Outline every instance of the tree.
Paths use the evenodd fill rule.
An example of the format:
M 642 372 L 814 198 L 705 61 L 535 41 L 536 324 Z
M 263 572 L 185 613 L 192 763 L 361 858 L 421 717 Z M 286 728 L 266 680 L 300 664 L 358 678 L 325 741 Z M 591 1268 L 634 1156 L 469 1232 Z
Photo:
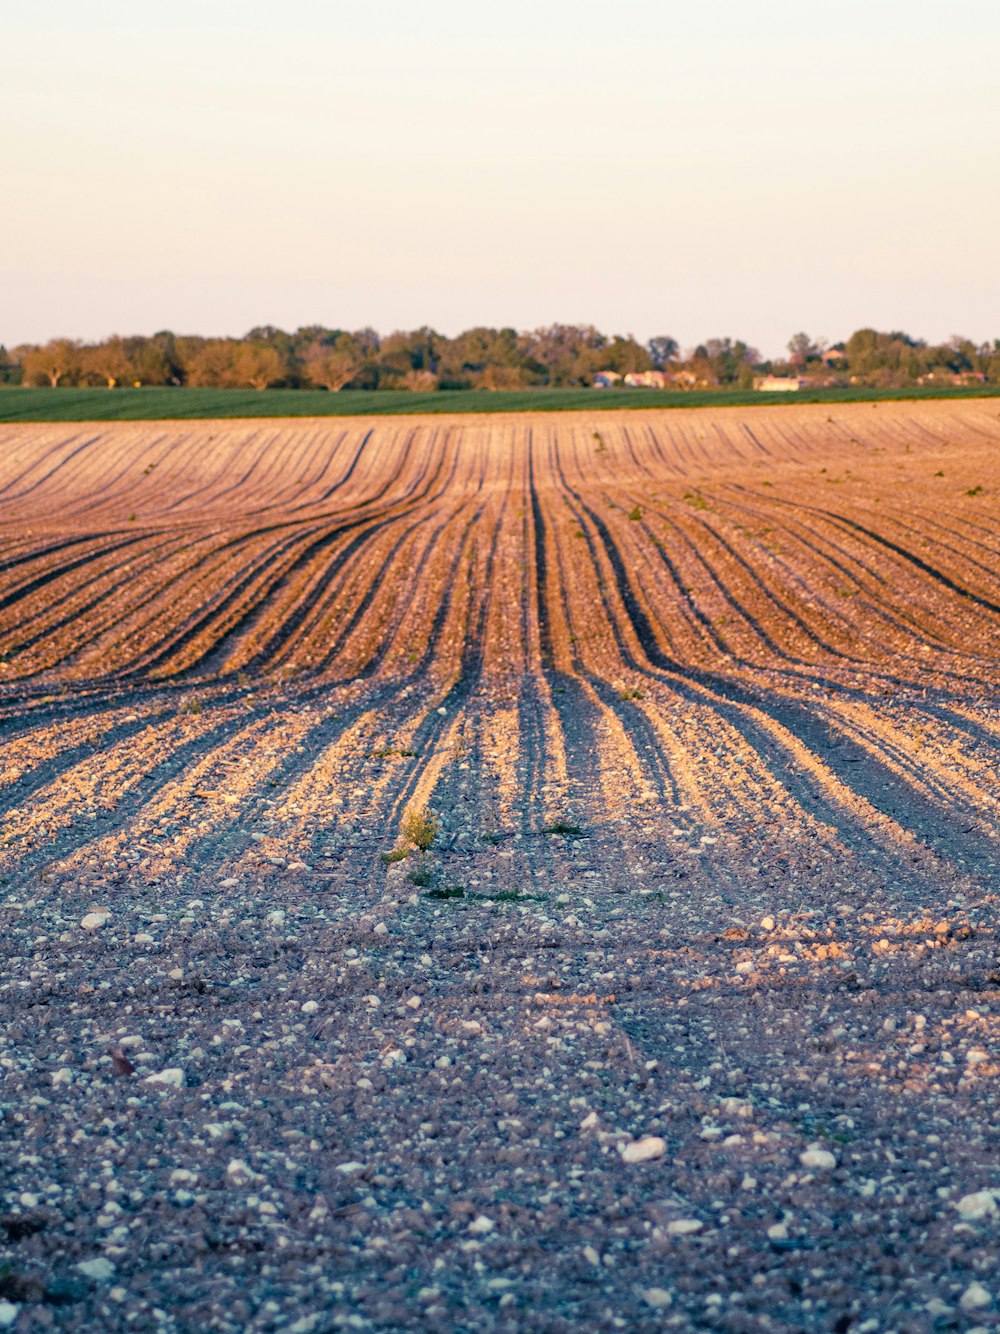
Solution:
M 185 339 L 181 341 L 186 382 L 193 387 L 224 387 L 232 385 L 234 377 L 234 361 L 236 342 L 228 339 Z
M 804 367 L 810 360 L 818 360 L 821 356 L 825 346 L 825 340 L 814 341 L 805 332 L 800 332 L 793 335 L 787 345 L 791 365 L 798 367 Z
M 741 340 L 734 341 L 727 337 L 710 339 L 696 350 L 695 357 L 707 364 L 710 379 L 722 385 L 745 384 L 752 380 L 752 366 L 760 361 L 760 353 Z
M 670 336 L 657 336 L 652 338 L 647 345 L 648 352 L 653 365 L 657 369 L 662 370 L 666 369 L 668 365 L 676 360 L 679 354 L 679 346 L 677 340 Z
M 103 343 L 85 347 L 81 352 L 81 368 L 84 375 L 94 377 L 104 381 L 108 389 L 114 389 L 121 380 L 132 378 L 132 365 L 125 348 L 123 340 L 116 334 Z
M 286 363 L 276 347 L 271 345 L 243 342 L 236 345 L 232 363 L 232 380 L 238 384 L 247 384 L 260 392 L 284 377 L 286 370 Z
M 651 369 L 652 365 L 650 355 L 646 348 L 639 344 L 632 335 L 624 337 L 617 335 L 601 350 L 600 358 L 601 364 L 600 369 L 613 370 L 623 375 L 634 372 L 641 372 Z
M 347 334 L 340 334 L 332 346 L 316 343 L 306 352 L 303 361 L 304 370 L 310 381 L 332 392 L 337 392 L 350 383 L 359 373 L 363 367 L 364 357 L 351 336 Z
M 549 385 L 582 385 L 590 383 L 593 376 L 602 366 L 607 340 L 594 326 L 580 326 L 553 324 L 523 336 L 521 344 L 522 352 L 530 368 L 537 368 Z
M 80 347 L 76 341 L 64 338 L 57 338 L 40 347 L 31 347 L 26 350 L 21 360 L 25 381 L 30 384 L 47 384 L 56 389 L 61 379 L 74 379 L 79 372 L 80 364 Z
M 22 373 L 19 360 L 14 356 L 8 353 L 4 346 L 0 344 L 0 383 L 11 384 L 21 383 Z

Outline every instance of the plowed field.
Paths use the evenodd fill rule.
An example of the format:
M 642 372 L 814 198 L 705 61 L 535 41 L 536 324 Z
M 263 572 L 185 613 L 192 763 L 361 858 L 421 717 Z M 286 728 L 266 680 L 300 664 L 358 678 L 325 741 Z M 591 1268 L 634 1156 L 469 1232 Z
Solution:
M 22 1321 L 105 1329 L 363 1328 L 905 1330 L 994 1325 L 998 1134 L 989 1110 L 1000 1068 L 996 934 L 1000 733 L 1000 414 L 988 401 L 599 414 L 0 427 L 0 918 L 4 930 L 3 1145 L 7 1261 L 0 1290 Z M 416 848 L 407 815 L 428 808 L 427 851 Z M 654 1138 L 650 1161 L 627 1162 L 626 1146 Z M 957 1202 L 995 1188 L 974 1220 Z M 182 1087 L 143 1081 L 163 1069 L 182 1071 Z M 114 1267 L 103 1278 L 75 1267 L 98 1256 Z

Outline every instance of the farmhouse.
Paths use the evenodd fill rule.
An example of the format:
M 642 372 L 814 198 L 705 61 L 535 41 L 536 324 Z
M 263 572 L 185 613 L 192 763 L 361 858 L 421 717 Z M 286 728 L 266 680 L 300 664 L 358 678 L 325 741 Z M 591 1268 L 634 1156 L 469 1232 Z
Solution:
M 622 381 L 622 375 L 612 370 L 598 371 L 594 376 L 593 387 L 599 389 L 611 388 Z
M 754 379 L 753 384 L 754 390 L 762 392 L 789 392 L 798 391 L 801 387 L 799 379 L 792 377 L 785 377 L 766 375 Z

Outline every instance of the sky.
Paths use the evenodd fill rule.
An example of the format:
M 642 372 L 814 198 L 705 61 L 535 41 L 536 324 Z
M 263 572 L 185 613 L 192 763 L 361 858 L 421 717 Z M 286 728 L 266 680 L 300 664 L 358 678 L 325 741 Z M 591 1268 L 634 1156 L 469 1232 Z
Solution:
M 528 329 L 555 322 L 592 323 L 606 333 L 671 334 L 686 348 L 710 336 L 736 336 L 775 356 L 799 329 L 834 342 L 866 324 L 939 341 L 959 332 L 980 341 L 1000 336 L 1000 5 L 994 0 L 756 0 L 715 0 L 711 7 L 668 0 L 508 0 L 492 6 L 437 0 L 360 5 L 339 0 L 174 0 L 167 6 L 136 0 L 38 0 L 5 19 L 0 61 L 0 344 L 157 331 L 240 335 L 254 325 L 413 328 L 428 324 L 449 335 L 478 324 Z

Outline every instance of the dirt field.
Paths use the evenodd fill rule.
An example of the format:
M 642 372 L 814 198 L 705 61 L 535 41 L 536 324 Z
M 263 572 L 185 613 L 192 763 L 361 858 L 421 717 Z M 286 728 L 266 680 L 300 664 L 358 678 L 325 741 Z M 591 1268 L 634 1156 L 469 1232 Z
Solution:
M 987 401 L 602 414 L 0 427 L 0 1006 L 0 1327 L 18 1330 L 699 1330 L 902 1334 L 1000 1329 L 998 813 L 1000 741 L 1000 413 Z

